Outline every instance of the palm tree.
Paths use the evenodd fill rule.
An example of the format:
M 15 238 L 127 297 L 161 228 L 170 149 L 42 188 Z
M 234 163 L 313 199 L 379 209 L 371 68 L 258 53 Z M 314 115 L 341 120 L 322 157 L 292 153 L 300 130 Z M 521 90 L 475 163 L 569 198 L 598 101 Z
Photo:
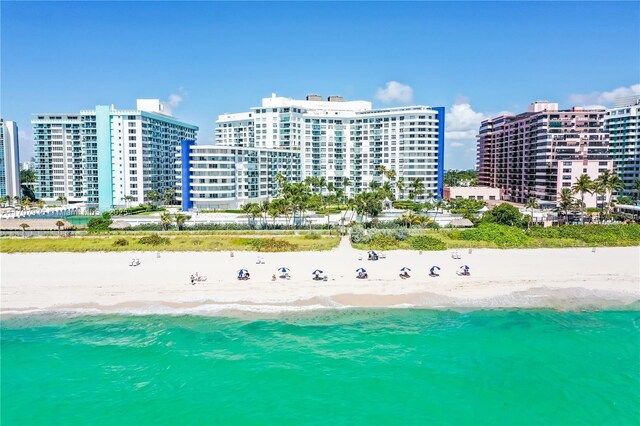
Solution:
M 161 197 L 160 193 L 158 191 L 154 190 L 149 190 L 151 191 L 146 192 L 145 196 L 147 200 L 148 200 L 155 206 L 157 206 L 157 201 L 159 201 Z
M 37 200 L 36 203 L 37 207 L 41 210 L 44 208 L 45 204 L 46 203 L 42 200 Z
M 189 220 L 191 217 L 192 216 L 181 214 L 176 214 L 175 217 L 175 219 L 177 230 L 181 230 L 185 222 Z
M 572 187 L 572 192 L 575 194 L 580 193 L 581 197 L 581 208 L 585 209 L 586 205 L 584 201 L 584 194 L 587 193 L 592 194 L 594 189 L 594 183 L 591 179 L 589 175 L 583 174 L 575 180 L 576 181 Z
M 60 202 L 63 206 L 64 205 L 67 203 L 68 199 L 65 195 L 61 195 L 57 197 L 56 201 Z
M 125 195 L 123 198 L 125 202 L 125 205 L 128 209 L 130 206 L 130 202 L 134 200 L 134 197 L 130 195 Z
M 270 201 L 266 200 L 259 204 L 260 212 L 262 215 L 263 226 L 266 228 L 267 224 L 267 218 L 270 208 Z
M 162 227 L 164 231 L 167 231 L 169 226 L 172 224 L 173 220 L 172 216 L 168 213 L 166 212 L 161 214 L 160 218 Z
M 58 227 L 58 233 L 60 237 L 61 229 L 62 227 L 66 225 L 65 224 L 62 220 L 58 220 L 55 225 Z
M 380 182 L 373 180 L 369 183 L 369 188 L 374 191 L 375 191 L 380 188 Z
M 397 188 L 400 193 L 400 198 L 403 199 L 404 197 L 405 183 L 404 178 L 399 178 L 396 184 L 396 186 Z
M 616 175 L 612 175 L 609 179 L 607 187 L 608 187 L 609 193 L 609 200 L 608 204 L 611 205 L 611 199 L 614 192 L 618 193 L 624 189 L 624 183 L 620 177 Z
M 23 238 L 26 238 L 26 229 L 30 227 L 30 225 L 26 223 L 22 223 L 18 226 L 22 228 L 23 232 Z
M 568 221 L 568 212 L 574 207 L 575 203 L 573 198 L 573 194 L 571 190 L 567 188 L 563 188 L 560 193 L 559 196 L 558 208 L 565 213 L 565 220 Z
M 640 179 L 633 181 L 633 183 L 632 188 L 636 195 L 636 197 L 634 197 L 634 201 L 637 202 L 640 197 Z
M 170 188 L 167 188 L 161 191 L 161 195 L 162 203 L 165 205 L 170 205 L 174 203 L 176 195 L 175 190 Z
M 529 197 L 525 205 L 525 208 L 530 208 L 531 210 L 531 214 L 528 222 L 527 227 L 530 228 L 530 225 L 533 219 L 533 210 L 539 208 L 540 206 L 539 202 L 538 202 L 537 198 L 532 196 L 533 197 Z
M 412 193 L 411 191 L 413 201 L 415 202 L 415 199 L 421 196 L 424 192 L 424 185 L 422 181 L 418 178 L 414 178 L 411 184 L 412 186 Z
M 29 197 L 28 196 L 24 196 L 26 197 L 23 197 L 21 202 L 20 205 L 21 210 L 23 210 L 31 206 L 31 201 Z

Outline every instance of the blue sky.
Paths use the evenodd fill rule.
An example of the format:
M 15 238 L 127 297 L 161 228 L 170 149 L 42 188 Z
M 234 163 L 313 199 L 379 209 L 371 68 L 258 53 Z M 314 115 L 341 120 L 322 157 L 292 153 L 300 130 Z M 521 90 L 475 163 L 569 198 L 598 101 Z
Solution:
M 342 95 L 350 100 L 372 100 L 375 107 L 415 104 L 444 106 L 449 110 L 445 158 L 445 168 L 472 168 L 475 160 L 475 133 L 480 120 L 503 111 L 522 112 L 532 100 L 543 99 L 559 102 L 561 107 L 576 105 L 610 105 L 614 97 L 640 91 L 640 2 L 357 2 L 353 3 L 313 2 L 222 2 L 1 2 L 1 76 L 0 113 L 4 119 L 17 121 L 21 131 L 22 159 L 32 154 L 30 114 L 40 112 L 74 113 L 101 104 L 114 104 L 119 108 L 134 108 L 136 98 L 172 99 L 176 117 L 200 126 L 199 143 L 212 143 L 216 115 L 247 110 L 274 92 L 282 96 L 300 98 L 309 93 Z

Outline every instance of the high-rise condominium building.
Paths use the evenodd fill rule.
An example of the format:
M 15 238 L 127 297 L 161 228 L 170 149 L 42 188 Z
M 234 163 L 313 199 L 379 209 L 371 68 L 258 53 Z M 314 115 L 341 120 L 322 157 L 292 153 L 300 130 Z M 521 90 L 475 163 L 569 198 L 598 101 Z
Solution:
M 617 99 L 614 107 L 607 110 L 604 120 L 604 129 L 609 133 L 611 154 L 612 154 L 614 172 L 623 180 L 624 184 L 623 194 L 630 196 L 635 196 L 633 186 L 635 181 L 640 180 L 640 95 Z
M 272 178 L 278 171 L 285 172 L 282 162 L 291 162 L 288 178 L 293 181 L 302 180 L 308 177 L 323 177 L 327 183 L 344 190 L 347 195 L 352 196 L 367 189 L 373 180 L 381 183 L 389 179 L 379 174 L 380 165 L 395 172 L 394 182 L 404 181 L 404 195 L 409 194 L 412 180 L 417 179 L 424 185 L 424 193 L 419 195 L 418 199 L 442 195 L 444 140 L 444 107 L 415 106 L 383 109 L 372 109 L 371 103 L 366 101 L 346 101 L 340 96 L 330 96 L 326 100 L 314 94 L 300 100 L 274 96 L 263 99 L 260 107 L 251 108 L 249 112 L 219 115 L 216 125 L 216 147 L 189 147 L 190 155 L 208 159 L 199 166 L 208 170 L 207 177 L 200 175 L 196 186 L 193 165 L 190 170 L 193 206 L 205 208 L 231 208 L 250 202 L 257 202 L 277 195 L 277 186 Z M 193 188 L 221 184 L 223 170 L 217 167 L 214 159 L 221 156 L 229 159 L 230 147 L 245 149 L 235 151 L 234 155 L 249 155 L 258 159 L 255 167 L 238 161 L 239 168 L 234 168 L 234 183 L 224 182 L 230 192 L 216 195 L 209 190 L 209 200 L 197 195 Z M 260 185 L 258 190 L 249 190 L 249 173 L 256 173 L 259 178 L 254 185 Z M 198 153 L 206 148 L 208 156 L 202 157 Z
M 542 102 L 533 102 L 525 113 L 495 117 L 482 122 L 479 130 L 477 158 L 478 184 L 502 189 L 506 200 L 524 204 L 529 197 L 535 197 L 544 204 L 555 204 L 562 189 L 571 187 L 579 176 L 586 174 L 595 179 L 605 170 L 612 170 L 608 133 L 603 131 L 604 110 L 586 110 L 574 107 L 568 110 L 558 110 L 558 103 Z M 594 207 L 600 202 L 595 195 L 585 194 L 585 202 L 588 207 Z
M 15 197 L 21 195 L 20 180 L 19 141 L 17 124 L 13 121 L 5 121 L 0 117 L 0 197 L 3 198 L 7 196 Z
M 149 191 L 176 190 L 175 162 L 182 140 L 195 140 L 198 127 L 179 121 L 166 112 L 164 104 L 156 99 L 138 99 L 136 110 L 121 110 L 111 106 L 98 105 L 94 110 L 84 110 L 77 114 L 37 114 L 32 121 L 35 147 L 37 184 L 36 189 L 37 196 L 49 201 L 54 201 L 63 195 L 70 202 L 83 202 L 104 212 L 116 206 L 133 205 L 146 202 Z

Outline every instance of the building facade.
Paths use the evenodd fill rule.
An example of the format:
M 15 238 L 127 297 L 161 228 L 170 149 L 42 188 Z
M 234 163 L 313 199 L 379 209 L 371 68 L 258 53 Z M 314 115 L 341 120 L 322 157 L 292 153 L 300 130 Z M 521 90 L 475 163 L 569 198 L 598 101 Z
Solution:
M 633 186 L 635 181 L 640 180 L 640 95 L 633 96 L 617 99 L 613 108 L 607 110 L 604 121 L 604 129 L 609 133 L 611 154 L 612 156 L 614 173 L 620 177 L 624 183 L 624 187 L 623 194 L 634 197 L 635 193 Z
M 19 146 L 18 125 L 13 121 L 5 121 L 0 117 L 0 198 L 21 196 L 20 175 Z
M 194 208 L 199 210 L 214 209 L 236 209 L 243 204 L 271 199 L 277 196 L 279 188 L 275 176 L 281 173 L 286 181 L 295 182 L 301 180 L 300 151 L 268 148 L 196 145 L 193 140 L 182 142 L 181 157 L 181 176 L 179 190 L 182 197 L 182 208 L 186 211 Z
M 46 201 L 54 201 L 63 195 L 69 203 L 86 203 L 104 212 L 116 206 L 134 205 L 148 201 L 147 195 L 149 191 L 176 190 L 175 159 L 179 152 L 181 142 L 186 139 L 195 140 L 198 127 L 179 121 L 165 112 L 164 106 L 158 99 L 138 99 L 136 110 L 120 110 L 112 106 L 99 105 L 93 110 L 82 111 L 78 114 L 37 114 L 32 121 L 33 128 L 37 178 L 36 195 Z
M 228 147 L 252 148 L 256 156 L 269 164 L 281 161 L 280 154 L 294 162 L 295 166 L 291 173 L 291 180 L 301 180 L 316 176 L 325 178 L 326 183 L 344 191 L 348 197 L 367 190 L 373 181 L 381 184 L 388 179 L 380 174 L 380 165 L 395 172 L 394 183 L 403 180 L 408 193 L 412 180 L 417 179 L 424 185 L 424 193 L 417 196 L 419 200 L 442 196 L 444 168 L 444 107 L 415 106 L 383 109 L 373 109 L 369 101 L 346 101 L 340 96 L 330 96 L 325 100 L 317 95 L 310 95 L 302 100 L 274 96 L 263 99 L 261 107 L 252 107 L 249 112 L 220 115 L 216 122 L 216 147 L 208 147 L 210 162 L 218 155 L 225 157 L 229 155 Z M 274 196 L 275 186 L 271 182 L 257 198 L 252 194 L 239 193 L 232 199 L 233 209 L 247 202 L 260 201 L 268 196 Z M 217 180 L 216 171 L 212 168 L 210 177 Z M 198 151 L 200 147 L 190 147 L 191 151 Z M 396 196 L 401 195 L 395 184 Z M 194 200 L 195 205 L 203 203 Z M 246 181 L 246 176 L 238 177 Z M 224 201 L 225 206 L 232 205 Z M 216 204 L 213 200 L 208 205 Z
M 535 197 L 543 204 L 555 204 L 562 189 L 571 187 L 579 176 L 586 174 L 595 180 L 604 170 L 612 170 L 612 162 L 609 150 L 609 137 L 603 128 L 605 110 L 587 110 L 575 107 L 569 110 L 559 110 L 557 103 L 543 102 L 533 102 L 526 113 L 495 117 L 482 122 L 479 130 L 477 154 L 478 185 L 499 188 L 503 191 L 504 200 L 523 204 L 531 197 Z M 585 194 L 586 207 L 594 207 L 603 201 L 595 195 Z
M 460 186 L 458 187 L 445 187 L 443 198 L 448 200 L 453 199 L 471 199 L 489 201 L 497 201 L 502 200 L 502 190 L 499 188 L 494 188 L 483 186 Z

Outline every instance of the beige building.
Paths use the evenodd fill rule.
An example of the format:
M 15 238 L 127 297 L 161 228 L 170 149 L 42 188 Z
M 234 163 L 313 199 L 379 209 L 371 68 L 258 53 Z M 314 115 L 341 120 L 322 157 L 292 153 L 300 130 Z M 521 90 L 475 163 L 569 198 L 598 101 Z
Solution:
M 503 196 L 503 190 L 499 188 L 487 187 L 445 187 L 443 193 L 443 199 L 454 199 L 458 198 L 482 200 L 489 201 L 498 200 L 502 200 Z

